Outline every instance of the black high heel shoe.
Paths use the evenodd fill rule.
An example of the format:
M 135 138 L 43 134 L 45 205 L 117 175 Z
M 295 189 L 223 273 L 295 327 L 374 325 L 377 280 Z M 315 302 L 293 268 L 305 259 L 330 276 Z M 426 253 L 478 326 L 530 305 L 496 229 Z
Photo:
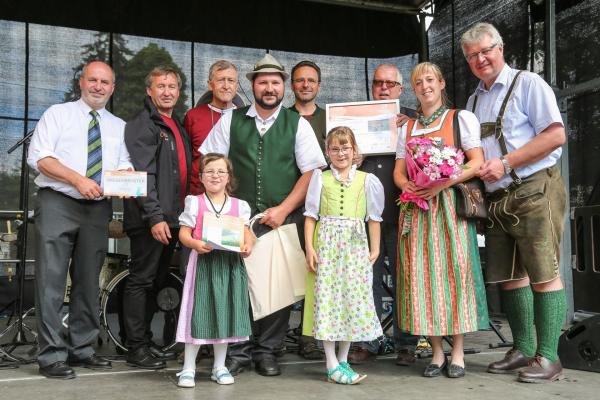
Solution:
M 441 375 L 443 371 L 447 368 L 448 362 L 447 357 L 444 357 L 444 361 L 442 365 L 434 364 L 432 363 L 427 366 L 423 373 L 424 378 L 425 377 L 436 377 Z

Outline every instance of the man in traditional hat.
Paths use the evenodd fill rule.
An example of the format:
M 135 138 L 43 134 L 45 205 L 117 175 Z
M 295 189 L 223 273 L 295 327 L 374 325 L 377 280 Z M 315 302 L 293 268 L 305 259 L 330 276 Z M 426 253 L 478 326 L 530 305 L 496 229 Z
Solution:
M 252 214 L 265 213 L 259 223 L 274 229 L 285 223 L 296 223 L 299 230 L 303 225 L 302 208 L 313 169 L 323 168 L 326 164 L 314 132 L 309 123 L 297 113 L 285 108 L 281 104 L 285 89 L 284 82 L 289 77 L 282 66 L 271 54 L 266 54 L 246 76 L 251 81 L 255 102 L 251 105 L 223 115 L 200 148 L 201 153 L 215 152 L 225 154 L 231 159 L 239 185 L 233 195 L 248 202 L 252 209 Z M 266 376 L 274 376 L 282 373 L 273 352 L 284 338 L 288 325 L 290 306 L 252 323 L 253 335 L 250 341 L 231 347 L 227 365 L 232 375 L 242 372 L 253 360 L 257 373 Z M 300 230 L 299 237 L 302 241 L 303 235 Z

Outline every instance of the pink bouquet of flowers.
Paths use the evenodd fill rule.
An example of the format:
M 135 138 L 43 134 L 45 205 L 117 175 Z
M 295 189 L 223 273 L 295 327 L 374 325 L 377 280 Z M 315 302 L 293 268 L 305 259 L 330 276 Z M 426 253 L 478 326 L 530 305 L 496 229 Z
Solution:
M 443 183 L 450 179 L 454 179 L 458 177 L 466 167 L 464 165 L 464 153 L 459 149 L 453 146 L 444 145 L 442 138 L 438 137 L 421 138 L 417 137 L 411 139 L 407 144 L 405 161 L 409 179 L 420 187 L 432 187 Z M 398 200 L 398 204 L 402 206 L 402 211 L 406 211 L 412 208 L 413 204 L 424 210 L 429 210 L 428 202 L 420 197 L 410 193 L 402 193 Z

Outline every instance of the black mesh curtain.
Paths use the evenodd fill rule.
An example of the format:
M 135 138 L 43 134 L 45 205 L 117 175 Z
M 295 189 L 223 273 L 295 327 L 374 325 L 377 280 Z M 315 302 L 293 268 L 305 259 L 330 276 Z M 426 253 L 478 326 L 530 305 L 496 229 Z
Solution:
M 492 23 L 498 28 L 505 42 L 505 57 L 508 64 L 514 68 L 532 70 L 543 75 L 544 45 L 543 7 L 536 7 L 530 18 L 530 3 L 526 0 L 503 0 L 488 2 L 477 0 L 455 0 L 438 3 L 435 17 L 429 29 L 430 59 L 440 66 L 445 75 L 448 93 L 456 107 L 463 108 L 478 82 L 470 72 L 461 50 L 459 40 L 463 32 L 476 23 L 483 21 Z M 559 88 L 584 82 L 600 77 L 600 73 L 597 67 L 600 63 L 600 10 L 597 0 L 568 1 L 564 0 L 556 3 L 557 61 L 557 80 Z M 572 206 L 600 204 L 600 163 L 597 155 L 600 148 L 600 92 L 596 92 L 569 99 L 566 104 L 569 147 L 570 193 Z

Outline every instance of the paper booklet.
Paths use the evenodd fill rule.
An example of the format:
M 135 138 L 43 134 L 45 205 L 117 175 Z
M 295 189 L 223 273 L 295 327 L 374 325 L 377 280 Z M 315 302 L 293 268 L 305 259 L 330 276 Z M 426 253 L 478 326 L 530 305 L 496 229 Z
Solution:
M 143 197 L 147 195 L 147 173 L 144 171 L 104 171 L 102 180 L 103 186 L 103 191 L 104 195 L 109 196 L 134 197 Z
M 229 251 L 240 252 L 244 242 L 244 222 L 242 218 L 226 215 L 222 215 L 218 216 L 211 212 L 205 210 L 203 219 L 202 236 L 202 240 L 210 245 L 215 249 Z

